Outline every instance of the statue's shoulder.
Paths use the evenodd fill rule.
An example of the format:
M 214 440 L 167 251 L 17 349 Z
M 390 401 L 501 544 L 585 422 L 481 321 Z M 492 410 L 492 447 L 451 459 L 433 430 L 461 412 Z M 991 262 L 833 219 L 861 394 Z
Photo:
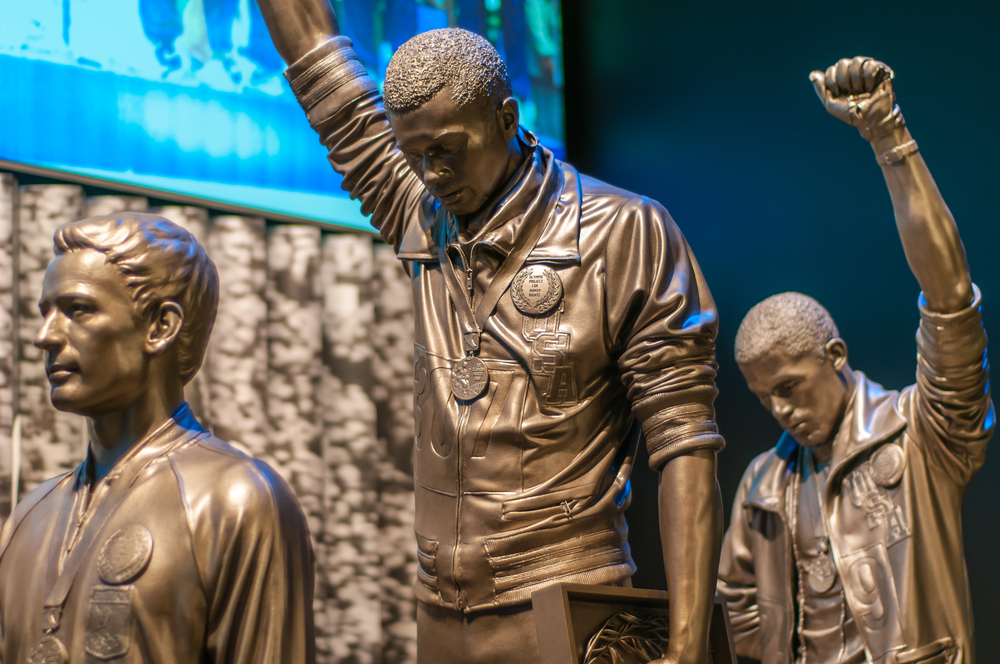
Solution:
M 656 201 L 649 198 L 612 185 L 591 176 L 580 173 L 569 164 L 560 163 L 566 175 L 566 190 L 571 193 L 575 190 L 583 216 L 592 223 L 610 223 L 619 218 L 627 218 L 633 221 L 652 222 L 660 225 L 666 220 L 673 223 L 664 207 Z
M 206 433 L 193 443 L 171 453 L 171 460 L 180 480 L 181 488 L 188 506 L 200 504 L 207 500 L 218 506 L 241 513 L 248 511 L 269 516 L 277 516 L 288 511 L 301 513 L 297 500 L 283 478 L 267 463 L 251 456 L 213 435 Z
M 66 481 L 72 482 L 72 477 L 77 469 L 65 472 L 44 482 L 30 492 L 22 501 L 17 504 L 0 532 L 0 557 L 1 559 L 16 530 L 35 507 Z

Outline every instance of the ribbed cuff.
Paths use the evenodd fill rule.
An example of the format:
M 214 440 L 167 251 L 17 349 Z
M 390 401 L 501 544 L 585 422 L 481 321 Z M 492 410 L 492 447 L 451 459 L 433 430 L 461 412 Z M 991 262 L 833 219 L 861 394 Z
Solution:
M 349 37 L 339 36 L 329 40 L 311 51 L 290 66 L 284 74 L 293 92 L 312 123 L 332 115 L 333 111 L 377 88 L 358 59 Z M 317 106 L 332 96 L 334 103 L 324 103 L 321 112 L 316 113 Z
M 663 409 L 645 420 L 641 424 L 646 440 L 650 466 L 655 470 L 659 470 L 666 462 L 675 457 L 699 449 L 712 449 L 718 451 L 724 449 L 725 443 L 714 420 L 714 410 L 711 405 L 698 403 L 689 403 Z
M 919 354 L 932 366 L 938 369 L 945 369 L 951 367 L 962 367 L 981 358 L 986 348 L 986 336 L 982 328 L 981 294 L 977 286 L 973 285 L 974 300 L 968 307 L 957 312 L 946 314 L 935 312 L 927 308 L 921 295 L 919 306 L 921 318 L 921 323 L 916 336 Z

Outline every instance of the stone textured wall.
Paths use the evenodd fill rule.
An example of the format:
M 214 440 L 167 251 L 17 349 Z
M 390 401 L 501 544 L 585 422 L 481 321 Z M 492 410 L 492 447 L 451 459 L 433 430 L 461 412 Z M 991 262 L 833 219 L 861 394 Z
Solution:
M 86 198 L 85 216 L 99 216 L 115 214 L 123 211 L 145 212 L 148 207 L 148 199 L 141 197 L 118 195 L 103 195 Z
M 206 373 L 209 387 L 209 405 L 208 426 L 219 437 L 246 450 L 270 463 L 266 448 L 268 440 L 267 399 L 267 305 L 264 294 L 267 275 L 266 268 L 265 222 L 260 219 L 230 216 L 214 218 L 208 230 L 207 249 L 217 267 L 220 279 L 220 298 L 217 318 L 202 371 Z
M 14 249 L 16 241 L 16 215 L 17 183 L 12 174 L 0 174 L 0 526 L 9 515 L 11 510 L 12 451 L 12 428 L 15 409 L 15 342 L 17 337 L 14 315 L 15 280 Z
M 20 496 L 24 495 L 48 478 L 75 467 L 85 457 L 86 447 L 84 419 L 80 416 L 56 411 L 49 400 L 49 385 L 45 374 L 43 353 L 33 343 L 42 321 L 38 306 L 45 271 L 53 256 L 53 233 L 63 223 L 80 219 L 84 216 L 85 204 L 82 187 L 70 185 L 33 185 L 20 188 L 19 225 L 19 349 L 20 353 L 19 408 L 22 423 Z
M 322 664 L 407 664 L 415 661 L 415 609 L 412 593 L 416 564 L 413 531 L 412 428 L 412 316 L 409 280 L 388 246 L 373 247 L 371 236 L 321 233 L 316 226 L 265 223 L 262 219 L 234 216 L 212 217 L 202 208 L 175 206 L 151 209 L 186 228 L 205 246 L 220 274 L 220 308 L 202 370 L 184 391 L 197 417 L 220 437 L 271 464 L 291 484 L 308 518 L 316 555 L 317 660 Z M 40 482 L 79 463 L 86 451 L 84 419 L 53 410 L 41 352 L 32 345 L 41 322 L 37 307 L 43 274 L 52 257 L 52 233 L 59 224 L 86 216 L 147 209 L 146 198 L 104 195 L 85 199 L 81 187 L 57 185 L 18 187 L 11 176 L 0 175 L 0 492 L 4 492 L 4 462 L 9 456 L 14 400 L 23 424 L 22 496 Z M 12 364 L 14 341 L 22 359 Z M 14 221 L 19 219 L 22 231 L 17 238 Z M 13 382 L 16 372 L 21 373 L 15 393 Z M 0 520 L 6 513 L 0 494 Z
M 320 275 L 323 298 L 323 372 L 319 402 L 322 412 L 323 433 L 324 493 L 323 497 L 325 562 L 318 571 L 318 585 L 325 586 L 326 595 L 339 601 L 328 604 L 327 624 L 317 631 L 329 635 L 334 662 L 365 664 L 381 662 L 380 576 L 380 542 L 377 511 L 378 491 L 378 460 L 375 431 L 375 407 L 368 393 L 371 383 L 373 303 L 372 296 L 373 257 L 370 237 L 330 234 L 323 239 Z
M 374 251 L 375 322 L 372 337 L 375 356 L 373 362 L 374 381 L 372 394 L 377 410 L 380 494 L 379 513 L 382 548 L 382 598 L 383 654 L 385 664 L 402 664 L 416 660 L 416 628 L 415 605 L 412 592 L 417 566 L 413 529 L 414 520 L 413 445 L 413 328 L 412 297 L 409 280 L 391 247 L 380 245 Z

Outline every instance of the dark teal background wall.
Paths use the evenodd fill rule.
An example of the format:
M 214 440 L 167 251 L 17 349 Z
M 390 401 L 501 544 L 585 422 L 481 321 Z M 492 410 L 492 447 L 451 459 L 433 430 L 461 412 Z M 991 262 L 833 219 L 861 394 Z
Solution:
M 740 319 L 753 304 L 777 291 L 798 290 L 814 296 L 829 308 L 849 346 L 851 365 L 888 387 L 899 389 L 914 381 L 918 287 L 907 266 L 896 231 L 889 196 L 871 150 L 854 129 L 826 114 L 807 79 L 811 69 L 824 69 L 839 58 L 863 54 L 883 60 L 895 69 L 897 98 L 915 139 L 959 225 L 975 280 L 983 292 L 987 330 L 1000 340 L 1000 201 L 997 111 L 1000 100 L 1000 2 L 676 2 L 664 0 L 564 0 L 568 159 L 588 174 L 663 202 L 683 230 L 701 264 L 720 310 L 718 421 L 729 445 L 720 456 L 719 476 L 728 515 L 738 480 L 752 457 L 773 445 L 781 431 L 746 388 L 733 359 L 733 341 Z M 994 448 L 969 488 L 964 507 L 965 545 L 976 621 L 979 662 L 1000 661 L 1000 530 L 1000 450 Z M 636 586 L 664 587 L 656 530 L 655 478 L 646 466 L 635 473 L 636 496 L 628 516 L 638 569 Z M 994 371 L 1000 371 L 1000 355 L 993 351 Z

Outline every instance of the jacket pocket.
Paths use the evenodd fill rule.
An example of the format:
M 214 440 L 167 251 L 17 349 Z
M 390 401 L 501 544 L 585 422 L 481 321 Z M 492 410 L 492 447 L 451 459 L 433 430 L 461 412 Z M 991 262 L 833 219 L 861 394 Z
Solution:
M 957 648 L 954 643 L 954 638 L 946 637 L 920 647 L 898 653 L 895 660 L 896 664 L 949 664 L 954 661 Z
M 597 489 L 597 485 L 592 483 L 580 486 L 572 487 L 551 491 L 538 495 L 514 499 L 503 502 L 502 507 L 502 518 L 506 521 L 530 518 L 539 519 L 549 516 L 562 514 L 569 518 L 578 514 L 581 503 L 585 506 L 593 503 L 593 495 Z
M 439 547 L 439 542 L 421 536 L 417 533 L 417 577 L 420 583 L 434 593 L 440 595 L 436 565 L 436 557 Z

